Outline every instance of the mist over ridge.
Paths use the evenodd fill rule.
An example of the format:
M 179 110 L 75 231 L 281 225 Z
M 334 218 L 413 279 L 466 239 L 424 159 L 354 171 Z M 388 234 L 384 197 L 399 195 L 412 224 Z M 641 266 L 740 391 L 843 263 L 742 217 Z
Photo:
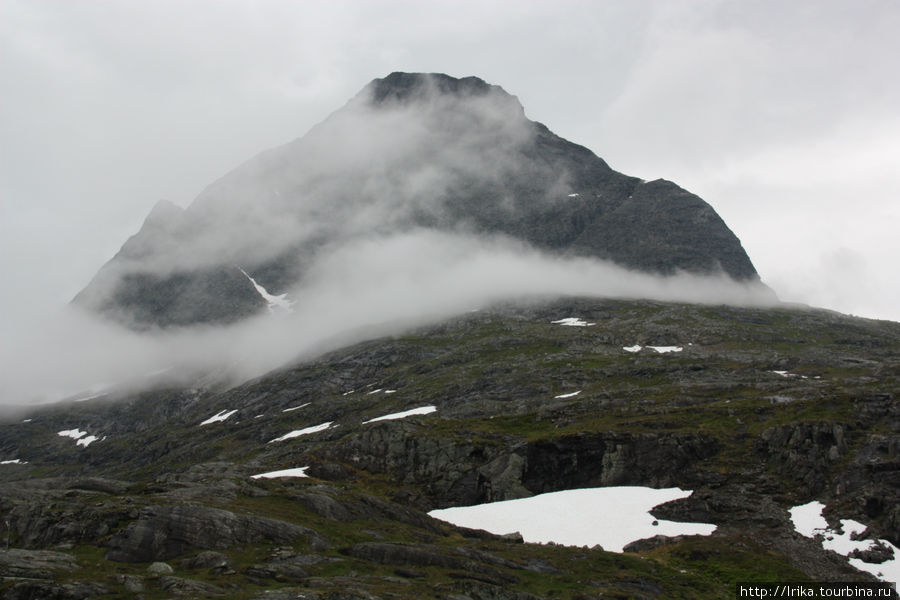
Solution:
M 4 360 L 15 374 L 0 385 L 3 402 L 20 403 L 35 398 L 48 399 L 168 371 L 211 373 L 234 382 L 261 374 L 284 363 L 368 337 L 391 333 L 512 298 L 572 295 L 769 306 L 778 300 L 760 279 L 736 237 L 707 203 L 664 179 L 648 182 L 616 172 L 588 149 L 558 137 L 543 125 L 528 120 L 516 97 L 475 77 L 457 79 L 445 75 L 395 73 L 373 82 L 305 136 L 256 156 L 207 187 L 185 210 L 165 201 L 158 203 L 141 227 L 77 297 L 69 314 L 37 331 L 18 332 L 23 341 Z M 275 309 L 264 294 L 285 299 L 292 312 Z
M 516 97 L 475 77 L 456 79 L 446 75 L 395 73 L 374 81 L 306 135 L 284 146 L 262 153 L 208 186 L 186 210 L 158 204 L 140 230 L 74 300 L 78 304 L 136 328 L 237 322 L 265 307 L 238 269 L 243 269 L 271 292 L 279 295 L 303 280 L 317 259 L 369 234 L 391 235 L 421 228 L 488 236 L 508 236 L 555 255 L 602 258 L 631 269 L 667 275 L 682 271 L 703 274 L 724 273 L 737 280 L 758 281 L 758 275 L 737 238 L 706 202 L 664 179 L 648 182 L 616 172 L 589 150 L 558 137 L 541 124 L 528 120 Z
M 302 284 L 288 290 L 292 311 L 266 311 L 239 322 L 223 325 L 199 324 L 188 327 L 133 330 L 74 306 L 46 323 L 40 332 L 30 331 L 3 362 L 14 366 L 1 391 L 6 402 L 46 401 L 77 393 L 84 397 L 121 384 L 138 387 L 170 378 L 212 375 L 214 380 L 235 384 L 294 361 L 308 359 L 324 352 L 367 339 L 394 334 L 507 300 L 571 296 L 647 299 L 678 302 L 746 306 L 777 306 L 778 301 L 768 288 L 755 282 L 737 282 L 727 276 L 683 273 L 661 276 L 628 270 L 609 262 L 591 258 L 554 256 L 507 237 L 491 237 L 418 229 L 398 234 L 364 236 L 337 249 L 315 263 Z

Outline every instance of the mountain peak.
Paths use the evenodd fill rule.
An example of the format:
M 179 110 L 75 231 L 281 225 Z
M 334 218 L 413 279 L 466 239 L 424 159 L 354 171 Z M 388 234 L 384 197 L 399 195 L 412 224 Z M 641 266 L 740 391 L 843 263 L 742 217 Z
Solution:
M 420 100 L 434 94 L 462 97 L 483 96 L 493 92 L 500 92 L 505 95 L 509 95 L 498 86 L 492 85 L 477 77 L 472 76 L 457 78 L 441 73 L 416 73 L 394 72 L 385 77 L 374 80 L 363 90 L 370 95 L 371 104 L 378 105 L 394 102 L 403 104 L 408 102 Z
M 183 209 L 170 201 L 162 199 L 155 204 L 146 218 L 144 222 L 144 226 L 164 226 L 180 219 L 183 213 Z
M 725 275 L 742 282 L 758 282 L 758 275 L 737 238 L 706 202 L 669 182 L 648 182 L 616 172 L 590 150 L 559 137 L 544 126 L 529 120 L 516 96 L 477 77 L 456 78 L 442 73 L 394 73 L 368 83 L 354 99 L 300 139 L 262 154 L 210 185 L 185 211 L 166 201 L 156 205 L 142 228 L 104 270 L 106 274 L 77 299 L 101 313 L 127 316 L 126 321 L 159 326 L 234 321 L 260 310 L 260 298 L 235 266 L 242 268 L 275 297 L 300 284 L 340 249 L 354 249 L 373 236 L 384 242 L 417 230 L 465 237 L 512 239 L 548 256 L 596 258 L 638 271 L 667 275 L 682 271 L 704 275 Z

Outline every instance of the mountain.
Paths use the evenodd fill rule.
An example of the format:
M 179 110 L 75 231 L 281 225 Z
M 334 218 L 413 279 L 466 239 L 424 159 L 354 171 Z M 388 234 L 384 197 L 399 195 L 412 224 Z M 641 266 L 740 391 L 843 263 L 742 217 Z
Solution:
M 739 304 L 765 288 L 737 239 L 708 204 L 665 180 L 649 182 L 617 173 L 593 153 L 528 120 L 515 97 L 475 77 L 394 73 L 371 84 L 303 138 L 262 154 L 212 184 L 185 210 L 163 201 L 74 302 L 138 330 L 103 336 L 113 351 L 167 359 L 172 368 L 141 375 L 141 383 L 98 386 L 61 402 L 0 414 L 0 600 L 126 598 L 545 600 L 735 598 L 737 584 L 793 582 L 797 597 L 821 582 L 844 582 L 834 597 L 861 597 L 874 586 L 900 579 L 900 325 L 772 302 L 749 306 L 723 306 L 713 293 L 727 280 Z M 456 288 L 543 277 L 549 286 L 499 286 L 496 294 L 458 294 Z M 576 278 L 607 277 L 578 295 L 554 289 L 560 271 Z M 630 276 L 669 300 L 616 291 L 615 282 Z M 691 287 L 696 304 L 671 301 L 673 280 Z M 496 260 L 471 279 L 458 274 L 482 268 L 473 257 Z M 105 381 L 128 381 L 119 371 Z M 186 327 L 238 323 L 243 327 Z
M 900 325 L 796 307 L 747 308 L 588 298 L 559 298 L 503 303 L 414 330 L 349 346 L 227 389 L 195 382 L 188 387 L 165 384 L 140 392 L 113 390 L 92 399 L 39 407 L 0 424 L 0 513 L 8 524 L 10 551 L 0 553 L 0 598 L 240 598 L 512 600 L 627 598 L 734 598 L 737 582 L 875 582 L 871 572 L 898 577 L 900 536 L 900 413 L 895 392 L 900 384 Z M 589 514 L 562 508 L 489 532 L 435 520 L 432 510 L 581 489 L 621 490 L 621 486 L 690 490 L 690 495 L 654 508 L 640 540 L 620 550 L 608 541 L 569 546 L 528 542 L 533 523 L 568 515 L 579 529 L 603 537 L 608 517 L 620 528 L 629 504 L 604 504 L 604 511 Z M 660 536 L 669 521 L 715 525 L 713 533 Z M 853 562 L 827 548 L 858 545 Z M 822 531 L 812 538 L 810 513 Z
M 279 297 L 304 282 L 322 258 L 353 242 L 423 230 L 514 240 L 554 256 L 597 257 L 639 271 L 661 274 L 679 273 L 724 274 L 739 281 L 763 285 L 739 241 L 707 202 L 663 179 L 648 182 L 616 172 L 590 150 L 559 137 L 542 124 L 528 120 L 516 97 L 473 76 L 460 79 L 441 74 L 394 73 L 370 83 L 343 107 L 300 139 L 261 154 L 207 187 L 186 210 L 163 201 L 154 208 L 141 229 L 75 298 L 74 303 L 137 328 L 237 322 L 270 306 L 263 293 Z

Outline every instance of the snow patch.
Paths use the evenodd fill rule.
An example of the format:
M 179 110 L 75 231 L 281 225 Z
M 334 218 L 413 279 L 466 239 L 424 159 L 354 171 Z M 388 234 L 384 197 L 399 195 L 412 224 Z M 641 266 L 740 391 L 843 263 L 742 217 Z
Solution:
M 683 352 L 683 347 L 679 346 L 647 346 L 654 350 L 658 353 Z
M 18 464 L 21 465 L 28 464 L 27 461 L 23 461 L 19 459 L 10 459 L 12 460 L 8 460 L 0 461 L 0 465 Z
M 647 346 L 646 348 L 651 349 L 661 354 L 675 352 L 683 352 L 683 346 Z M 635 344 L 637 345 L 625 347 L 621 348 L 626 352 L 635 353 L 640 352 L 643 348 L 642 346 Z
M 393 420 L 402 419 L 410 416 L 419 415 L 426 415 L 437 411 L 436 406 L 430 405 L 432 406 L 425 406 L 383 416 L 368 420 L 362 423 L 365 424 L 385 420 Z
M 856 569 L 870 573 L 881 580 L 897 585 L 900 580 L 900 550 L 887 540 L 881 539 L 877 542 L 870 539 L 851 539 L 865 532 L 867 527 L 863 524 L 849 519 L 842 519 L 839 526 L 843 533 L 831 529 L 822 514 L 825 505 L 817 501 L 813 501 L 806 504 L 793 507 L 789 511 L 796 531 L 805 537 L 814 538 L 820 535 L 822 545 L 824 549 L 833 551 L 845 557 L 856 550 L 865 551 L 880 543 L 893 551 L 893 558 L 879 564 L 869 563 L 857 558 L 848 558 L 849 563 Z
M 552 321 L 550 322 L 553 324 L 557 324 L 565 326 L 573 326 L 582 327 L 593 326 L 597 323 L 590 323 L 578 317 L 570 317 Z
M 327 422 L 319 425 L 313 426 L 298 430 L 295 430 L 272 440 L 269 443 L 284 441 L 290 439 L 305 435 L 319 432 L 328 429 L 332 424 L 332 422 Z
M 305 472 L 311 467 L 306 466 L 304 467 L 294 468 L 258 474 L 250 476 L 252 479 L 269 478 L 294 477 L 306 478 L 310 477 Z
M 200 423 L 200 426 L 202 426 L 218 422 L 224 421 L 230 417 L 238 411 L 235 409 L 230 411 L 226 409 L 216 414 L 211 417 Z
M 282 410 L 283 413 L 291 412 L 305 407 L 310 405 L 312 403 L 305 403 L 303 404 L 298 406 L 292 407 L 285 409 Z
M 86 447 L 99 439 L 98 436 L 90 435 L 86 432 L 76 428 L 75 429 L 60 431 L 56 434 L 62 437 L 69 437 L 76 440 L 76 445 Z M 105 435 L 102 439 L 106 439 Z
M 573 198 L 578 197 L 581 195 L 578 193 L 571 193 L 573 194 L 568 194 L 568 197 Z
M 657 489 L 632 486 L 579 489 L 547 493 L 527 498 L 471 506 L 434 510 L 428 513 L 432 517 L 465 527 L 485 530 L 498 534 L 519 532 L 527 543 L 554 543 L 572 546 L 590 546 L 599 545 L 608 551 L 620 552 L 631 542 L 655 536 L 708 535 L 717 529 L 714 524 L 675 522 L 655 519 L 649 511 L 661 504 L 690 496 L 692 491 L 677 488 Z
M 290 313 L 293 312 L 293 302 L 288 299 L 286 293 L 278 295 L 271 295 L 263 286 L 258 283 L 243 269 L 239 269 L 250 281 L 258 293 L 267 303 L 269 312 L 274 312 L 278 310 Z
M 81 438 L 76 441 L 76 445 L 86 447 L 95 441 L 99 439 L 97 436 L 91 435 Z
M 802 379 L 808 379 L 808 376 L 791 373 L 785 370 L 772 370 L 771 372 L 776 374 L 782 377 L 789 378 L 793 378 L 798 377 Z M 820 376 L 816 376 L 815 379 L 820 379 Z
M 557 399 L 563 399 L 572 397 L 576 396 L 581 393 L 581 390 L 579 390 L 574 392 L 563 394 L 558 395 L 553 398 Z

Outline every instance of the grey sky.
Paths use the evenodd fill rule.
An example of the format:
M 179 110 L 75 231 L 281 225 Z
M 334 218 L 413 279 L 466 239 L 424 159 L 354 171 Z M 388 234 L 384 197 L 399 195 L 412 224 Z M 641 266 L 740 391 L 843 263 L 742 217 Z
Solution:
M 617 170 L 648 179 L 669 178 L 710 202 L 739 236 L 764 280 L 784 298 L 861 315 L 900 320 L 900 283 L 894 263 L 900 252 L 900 35 L 900 4 L 894 0 L 727 1 L 379 2 L 200 1 L 0 0 L 0 276 L 0 323 L 28 321 L 67 302 L 138 228 L 157 199 L 188 205 L 206 185 L 259 152 L 301 136 L 372 80 L 396 70 L 445 72 L 455 76 L 476 75 L 518 96 L 529 116 L 569 139 L 589 147 Z

